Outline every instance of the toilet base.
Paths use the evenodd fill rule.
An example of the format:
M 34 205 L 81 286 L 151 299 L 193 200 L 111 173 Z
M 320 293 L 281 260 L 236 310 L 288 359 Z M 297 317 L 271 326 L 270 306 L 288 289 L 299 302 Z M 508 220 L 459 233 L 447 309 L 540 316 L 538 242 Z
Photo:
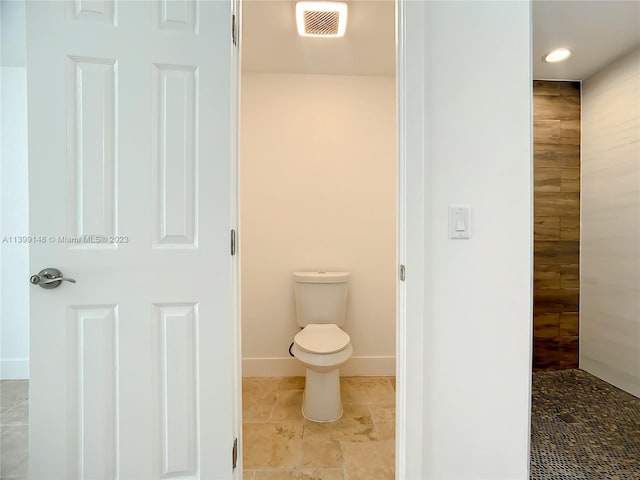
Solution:
M 307 368 L 304 394 L 303 396 L 302 413 L 305 418 L 311 421 L 324 423 L 337 421 L 342 417 L 343 411 L 340 389 L 340 380 L 339 367 L 326 372 L 320 372 Z

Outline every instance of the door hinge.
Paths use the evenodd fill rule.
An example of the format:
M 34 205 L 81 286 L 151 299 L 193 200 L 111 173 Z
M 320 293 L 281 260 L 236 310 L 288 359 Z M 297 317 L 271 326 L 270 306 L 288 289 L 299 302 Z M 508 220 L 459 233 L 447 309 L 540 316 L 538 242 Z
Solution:
M 233 256 L 236 254 L 236 249 L 237 251 L 236 244 L 236 233 L 235 229 L 232 229 L 231 231 L 230 248 L 232 257 Z
M 237 32 L 236 19 L 236 15 L 232 13 L 232 17 L 231 22 L 232 22 L 231 29 L 232 40 L 233 46 L 237 46 L 238 42 L 237 41 Z
M 401 264 L 399 270 L 399 276 L 401 281 L 405 281 L 405 266 Z
M 235 470 L 237 466 L 238 448 L 237 442 L 238 444 L 237 438 L 235 438 L 234 441 L 232 451 L 232 470 Z

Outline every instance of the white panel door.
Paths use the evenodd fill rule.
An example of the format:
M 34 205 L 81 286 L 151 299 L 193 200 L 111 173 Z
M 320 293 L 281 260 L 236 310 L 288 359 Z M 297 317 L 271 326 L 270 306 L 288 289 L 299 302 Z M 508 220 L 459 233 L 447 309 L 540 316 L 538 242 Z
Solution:
M 232 478 L 231 449 L 237 432 L 233 367 L 235 350 L 232 310 L 232 263 L 229 244 L 231 216 L 230 176 L 232 91 L 231 1 L 102 1 L 74 0 L 27 2 L 30 201 L 30 233 L 35 237 L 30 252 L 31 274 L 52 266 L 78 281 L 50 289 L 31 286 L 30 476 L 45 479 L 87 479 Z

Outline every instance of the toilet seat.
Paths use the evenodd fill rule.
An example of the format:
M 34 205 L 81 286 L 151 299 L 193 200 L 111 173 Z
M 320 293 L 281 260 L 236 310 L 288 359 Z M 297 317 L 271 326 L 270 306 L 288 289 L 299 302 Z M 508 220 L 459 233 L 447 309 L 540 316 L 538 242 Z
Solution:
M 310 353 L 321 354 L 329 354 L 338 352 L 343 350 L 349 345 L 350 339 L 349 335 L 334 324 L 309 324 L 294 337 L 294 343 L 302 350 Z

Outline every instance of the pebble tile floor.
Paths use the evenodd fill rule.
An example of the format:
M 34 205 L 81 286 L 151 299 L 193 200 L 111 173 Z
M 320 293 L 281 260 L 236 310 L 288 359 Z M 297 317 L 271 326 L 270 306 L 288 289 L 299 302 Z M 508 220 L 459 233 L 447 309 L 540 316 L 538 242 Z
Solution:
M 333 424 L 317 424 L 303 419 L 300 412 L 305 378 L 299 377 L 281 378 L 246 378 L 243 382 L 244 448 L 244 480 L 385 480 L 394 478 L 395 380 L 390 377 L 347 377 L 342 379 L 343 418 Z M 531 480 L 640 480 L 640 399 L 626 393 L 581 370 L 562 370 L 550 372 L 535 372 L 533 379 L 531 458 Z M 25 480 L 27 476 L 28 438 L 28 381 L 0 381 L 0 479 L 5 480 Z
M 581 370 L 572 369 L 559 371 L 537 372 L 533 375 L 532 401 L 531 480 L 640 480 L 640 399 L 629 394 Z
M 344 412 L 340 420 L 330 423 L 318 423 L 305 420 L 301 413 L 301 409 L 304 381 L 304 377 L 286 377 L 282 378 L 244 378 L 243 383 L 244 480 L 393 480 L 395 467 L 394 453 L 395 449 L 394 431 L 395 425 L 395 379 L 391 377 L 341 377 L 341 390 Z

